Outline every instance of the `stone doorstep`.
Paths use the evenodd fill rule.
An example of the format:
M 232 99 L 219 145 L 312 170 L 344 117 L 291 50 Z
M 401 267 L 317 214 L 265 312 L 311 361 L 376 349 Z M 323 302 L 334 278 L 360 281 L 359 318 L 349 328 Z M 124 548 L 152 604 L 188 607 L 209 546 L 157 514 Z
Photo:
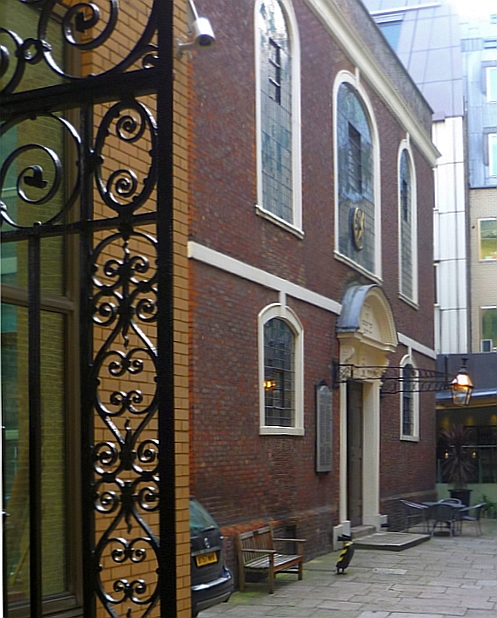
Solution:
M 356 549 L 372 549 L 392 551 L 400 551 L 420 544 L 429 541 L 431 537 L 427 534 L 423 534 L 396 532 L 375 532 L 354 539 L 354 544 Z
M 352 539 L 354 542 L 358 539 L 368 536 L 370 536 L 375 532 L 376 528 L 371 525 L 359 525 L 361 526 L 351 527 L 351 533 Z

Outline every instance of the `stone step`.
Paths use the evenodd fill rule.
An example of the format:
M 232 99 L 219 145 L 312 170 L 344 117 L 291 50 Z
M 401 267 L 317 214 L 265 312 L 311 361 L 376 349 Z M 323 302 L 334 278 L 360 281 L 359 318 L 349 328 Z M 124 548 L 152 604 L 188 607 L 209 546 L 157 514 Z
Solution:
M 430 535 L 424 534 L 407 533 L 399 532 L 385 532 L 375 532 L 369 535 L 361 537 L 354 543 L 356 549 L 371 549 L 395 551 L 401 551 L 428 541 L 431 539 Z
M 359 525 L 361 526 L 351 527 L 351 533 L 352 539 L 355 540 L 363 537 L 372 535 L 376 530 L 374 526 L 370 525 Z

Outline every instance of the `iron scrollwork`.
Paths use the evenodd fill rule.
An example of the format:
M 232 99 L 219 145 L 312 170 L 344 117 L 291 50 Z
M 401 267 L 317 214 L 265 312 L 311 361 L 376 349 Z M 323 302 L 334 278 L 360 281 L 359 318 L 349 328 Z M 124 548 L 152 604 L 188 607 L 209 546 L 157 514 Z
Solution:
M 154 117 L 145 105 L 135 100 L 128 102 L 120 102 L 112 106 L 105 115 L 99 127 L 95 143 L 94 156 L 96 164 L 96 182 L 101 198 L 108 207 L 124 217 L 132 214 L 149 199 L 156 182 L 156 159 L 154 155 L 157 147 L 156 140 L 156 125 Z M 103 165 L 105 158 L 103 154 L 107 142 L 112 135 L 117 142 L 122 142 L 129 145 L 136 144 L 143 140 L 148 143 L 149 168 L 141 183 L 136 172 L 130 169 L 122 168 L 110 172 L 108 178 L 104 179 Z
M 78 81 L 87 77 L 68 70 L 55 58 L 54 49 L 58 46 L 50 40 L 49 25 L 59 23 L 61 39 L 66 48 L 81 52 L 95 50 L 107 45 L 115 49 L 123 47 L 115 42 L 113 37 L 119 30 L 119 19 L 122 12 L 118 0 L 83 1 L 69 6 L 57 0 L 18 0 L 23 4 L 39 7 L 37 38 L 31 37 L 24 39 L 15 32 L 2 27 L 0 31 L 0 78 L 4 77 L 7 81 L 0 92 L 7 94 L 15 92 L 22 83 L 27 65 L 34 65 L 43 61 L 53 72 L 54 77 Z M 153 40 L 157 24 L 155 2 L 148 22 L 141 35 L 133 46 L 119 63 L 101 70 L 100 75 L 110 75 L 124 72 L 136 65 L 140 68 L 149 68 L 154 65 L 157 57 L 157 47 Z
M 80 180 L 77 159 L 74 166 L 75 174 L 70 173 L 62 150 L 69 150 L 68 141 L 72 141 L 73 160 L 81 148 L 81 140 L 74 126 L 65 119 L 55 114 L 40 114 L 35 118 L 21 117 L 0 126 L 0 143 L 3 145 L 15 131 L 25 131 L 29 136 L 40 133 L 38 125 L 42 126 L 45 133 L 49 130 L 55 136 L 50 146 L 36 143 L 27 143 L 13 148 L 6 157 L 0 169 L 0 222 L 4 221 L 14 228 L 28 229 L 35 225 L 49 226 L 60 222 L 75 202 L 79 194 Z M 17 200 L 18 200 L 29 208 L 18 208 Z M 15 194 L 8 186 L 14 184 Z M 9 183 L 8 179 L 13 176 L 17 178 Z M 3 152 L 8 150 L 3 146 Z
M 150 616 L 158 605 L 164 586 L 164 558 L 159 541 L 160 491 L 165 481 L 159 470 L 157 325 L 158 321 L 158 246 L 154 230 L 157 224 L 158 128 L 153 110 L 139 98 L 148 94 L 158 99 L 156 69 L 159 35 L 158 14 L 166 15 L 162 1 L 147 0 L 143 3 L 149 13 L 146 25 L 123 46 L 115 42 L 126 29 L 124 3 L 117 0 L 19 0 L 19 5 L 28 5 L 34 28 L 27 37 L 6 27 L 0 27 L 0 101 L 6 120 L 0 127 L 3 157 L 0 161 L 0 221 L 3 238 L 9 241 L 69 235 L 80 235 L 82 290 L 81 327 L 90 342 L 82 354 L 82 423 L 87 437 L 83 441 L 84 479 L 85 483 L 83 525 L 89 536 L 85 540 L 84 616 L 95 616 L 95 600 L 111 616 Z M 84 69 L 84 62 L 63 64 L 63 57 L 84 58 L 84 53 L 98 54 L 107 48 L 122 52 L 120 60 Z M 128 577 L 112 574 L 115 567 L 128 567 Z M 30 593 L 41 601 L 42 591 L 32 585 Z M 40 71 L 35 91 L 30 77 Z M 41 573 L 41 565 L 32 560 L 32 570 Z M 128 90 L 121 84 L 123 74 Z M 146 232 L 138 226 L 147 223 Z
M 116 233 L 101 241 L 94 250 L 94 276 L 93 319 L 97 328 L 104 327 L 107 336 L 95 355 L 91 377 L 95 394 L 94 407 L 108 438 L 94 445 L 95 507 L 106 522 L 106 530 L 97 542 L 95 550 L 95 567 L 100 572 L 104 572 L 104 565 L 113 562 L 119 564 L 129 563 L 136 579 L 118 578 L 111 582 L 99 576 L 97 594 L 111 616 L 118 617 L 115 607 L 129 604 L 144 608 L 143 616 L 147 616 L 158 601 L 159 591 L 156 577 L 141 578 L 141 570 L 146 562 L 149 573 L 157 574 L 159 562 L 159 544 L 157 534 L 146 515 L 159 509 L 158 444 L 151 424 L 157 413 L 156 386 L 146 395 L 140 387 L 143 382 L 151 386 L 146 374 L 156 376 L 157 350 L 145 330 L 156 323 L 157 270 L 155 262 L 156 240 L 149 235 L 135 231 L 128 234 Z M 134 252 L 132 246 L 139 247 L 148 257 Z M 121 387 L 123 383 L 130 387 L 126 390 Z
M 333 388 L 338 388 L 340 384 L 350 381 L 363 381 L 379 380 L 381 384 L 381 395 L 414 392 L 434 392 L 448 389 L 450 380 L 447 373 L 425 368 L 413 368 L 407 376 L 404 372 L 405 367 L 399 366 L 357 366 L 353 364 L 341 364 L 334 361 L 333 366 Z

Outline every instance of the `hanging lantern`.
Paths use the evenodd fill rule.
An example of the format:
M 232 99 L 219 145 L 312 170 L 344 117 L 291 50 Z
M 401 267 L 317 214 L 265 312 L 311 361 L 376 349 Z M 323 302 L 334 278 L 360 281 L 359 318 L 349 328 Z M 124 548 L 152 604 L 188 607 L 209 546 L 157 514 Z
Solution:
M 467 371 L 466 365 L 467 359 L 464 358 L 460 369 L 457 375 L 451 383 L 452 398 L 455 406 L 468 406 L 474 387 L 471 379 Z

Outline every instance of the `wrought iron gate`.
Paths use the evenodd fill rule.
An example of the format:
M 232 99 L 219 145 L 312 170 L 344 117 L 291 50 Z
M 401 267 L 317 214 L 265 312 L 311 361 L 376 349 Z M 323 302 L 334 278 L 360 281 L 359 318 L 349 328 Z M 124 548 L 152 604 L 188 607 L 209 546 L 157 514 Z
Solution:
M 14 332 L 12 350 L 5 348 L 4 369 L 13 366 L 10 389 L 17 426 L 4 431 L 4 446 L 16 461 L 6 475 L 4 587 L 4 616 L 26 604 L 31 618 L 40 618 L 50 605 L 79 616 L 77 591 L 60 592 L 50 577 L 64 559 L 65 581 L 82 579 L 83 616 L 176 616 L 173 357 L 172 164 L 172 92 L 173 0 L 4 0 L 0 26 L 0 192 L 5 340 Z M 46 536 L 58 528 L 71 556 L 65 556 L 56 542 L 47 549 Z M 79 392 L 79 405 L 70 406 L 75 392 Z M 70 374 L 70 365 L 79 366 L 79 376 Z M 80 446 L 68 438 L 81 434 Z M 29 395 L 24 401 L 23 384 Z M 61 439 L 55 438 L 60 424 Z

